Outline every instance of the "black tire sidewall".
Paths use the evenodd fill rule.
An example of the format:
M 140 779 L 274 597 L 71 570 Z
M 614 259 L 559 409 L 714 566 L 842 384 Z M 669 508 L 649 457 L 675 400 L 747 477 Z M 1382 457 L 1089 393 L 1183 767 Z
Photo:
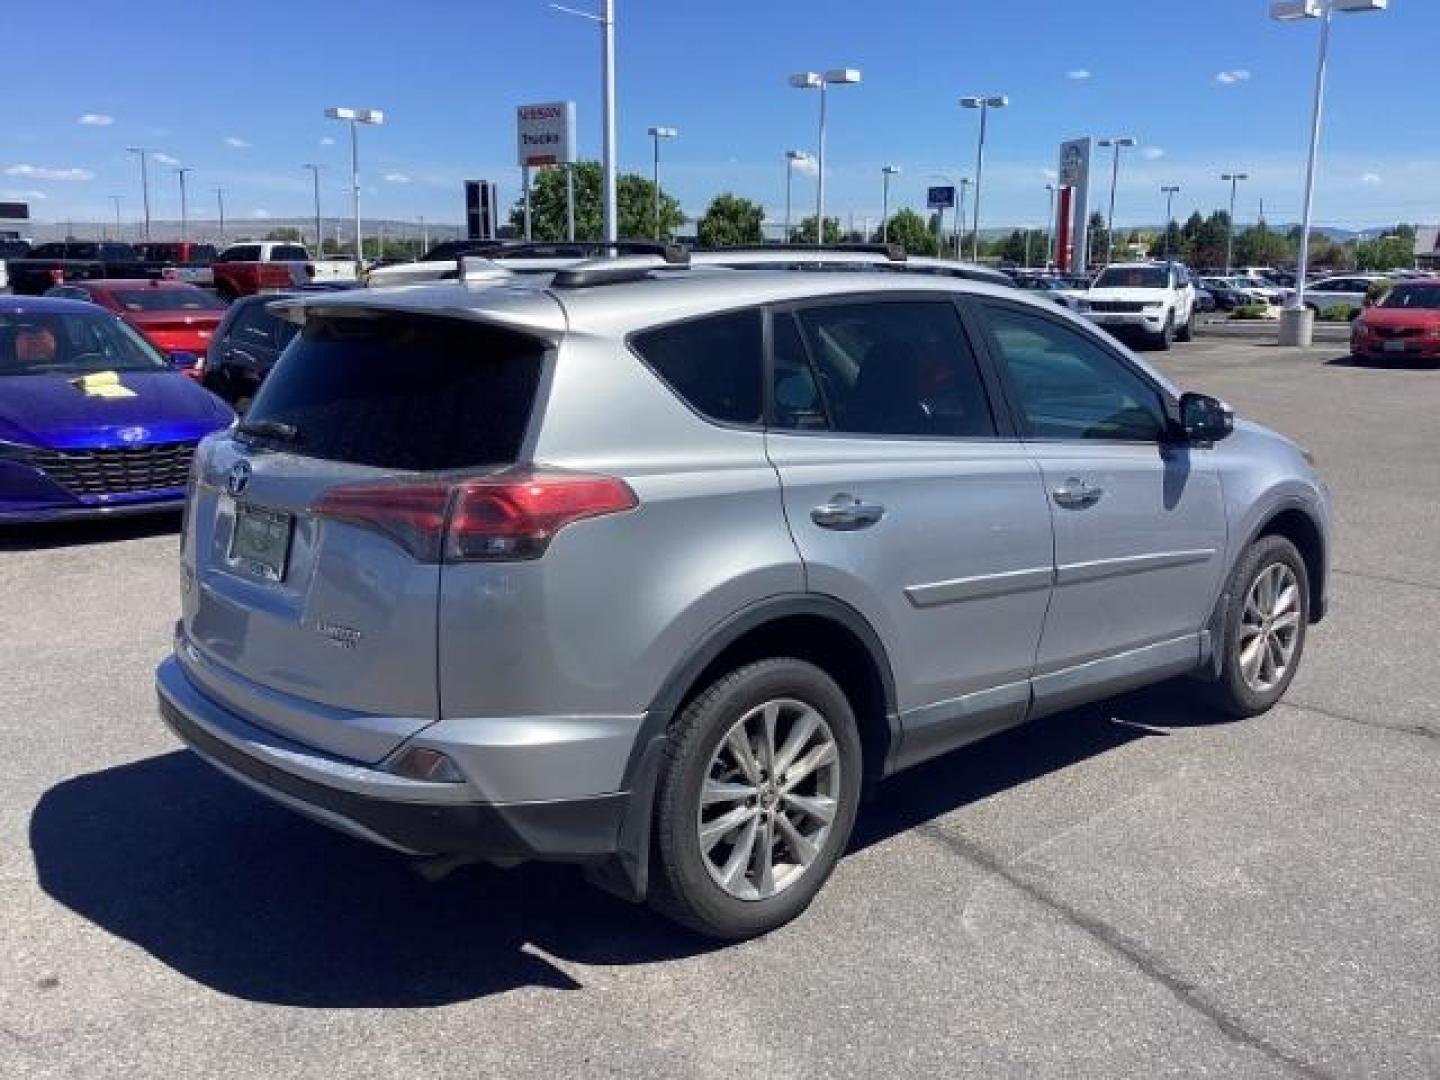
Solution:
M 803 912 L 830 875 L 849 840 L 859 802 L 862 756 L 853 710 L 839 686 L 819 667 L 797 659 L 779 658 L 752 663 L 719 679 L 690 703 L 673 728 L 657 795 L 656 852 L 658 873 L 653 899 L 662 912 L 705 935 L 730 940 L 752 937 L 777 928 Z M 744 713 L 766 701 L 785 696 L 814 706 L 825 718 L 836 741 L 841 767 L 841 789 L 835 818 L 824 849 L 802 879 L 770 899 L 749 901 L 732 898 L 714 882 L 705 866 L 694 822 L 700 793 L 711 757 L 725 734 Z
M 1240 716 L 1258 715 L 1273 707 L 1286 693 L 1300 666 L 1306 645 L 1310 608 L 1308 572 L 1303 558 L 1290 540 L 1279 535 L 1267 535 L 1254 542 L 1243 555 L 1231 577 L 1223 627 L 1223 640 L 1216 645 L 1223 650 L 1220 675 L 1215 685 L 1217 705 L 1230 714 Z M 1296 646 L 1288 671 L 1277 687 L 1262 693 L 1247 685 L 1239 666 L 1237 644 L 1247 595 L 1258 574 L 1277 562 L 1282 562 L 1294 572 L 1298 583 L 1300 616 Z

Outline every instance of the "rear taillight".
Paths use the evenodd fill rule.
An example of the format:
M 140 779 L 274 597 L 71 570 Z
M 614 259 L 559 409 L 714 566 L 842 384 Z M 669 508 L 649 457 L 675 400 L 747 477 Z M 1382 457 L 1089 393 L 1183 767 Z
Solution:
M 635 494 L 624 481 L 611 477 L 543 470 L 519 470 L 479 479 L 450 482 L 392 482 L 346 485 L 332 489 L 310 508 L 313 515 L 376 530 L 396 541 L 420 561 L 431 562 L 508 561 L 539 558 L 559 531 L 576 521 L 628 511 L 639 505 Z

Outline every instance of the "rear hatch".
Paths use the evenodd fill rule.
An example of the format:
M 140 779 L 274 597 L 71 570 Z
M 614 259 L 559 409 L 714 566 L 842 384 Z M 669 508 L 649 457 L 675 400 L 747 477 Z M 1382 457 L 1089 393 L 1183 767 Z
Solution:
M 407 506 L 389 507 L 389 531 L 314 511 L 322 500 L 353 485 L 393 484 L 402 489 L 502 469 L 520 456 L 535 403 L 547 343 L 536 337 L 466 319 L 390 313 L 353 306 L 310 318 L 267 378 L 241 428 L 207 445 L 199 464 L 183 540 L 184 584 L 182 664 L 208 694 L 252 722 L 311 747 L 357 761 L 377 762 L 440 714 L 436 675 L 439 562 L 396 540 L 395 528 L 427 526 L 422 509 L 406 522 Z

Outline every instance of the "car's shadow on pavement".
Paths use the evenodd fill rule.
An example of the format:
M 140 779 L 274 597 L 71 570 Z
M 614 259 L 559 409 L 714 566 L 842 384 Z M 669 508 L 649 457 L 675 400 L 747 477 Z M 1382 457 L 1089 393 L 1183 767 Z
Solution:
M 178 533 L 182 518 L 181 512 L 177 510 L 122 517 L 0 525 L 0 551 L 27 551 L 117 542 Z
M 1367 368 L 1391 371 L 1406 370 L 1433 374 L 1439 364 L 1434 361 L 1419 360 L 1402 356 L 1392 357 L 1384 356 L 1362 359 L 1350 354 L 1345 354 L 1326 361 L 1327 366 L 1349 367 L 1359 369 Z
M 106 931 L 132 942 L 177 971 L 221 993 L 260 1002 L 308 1007 L 423 1007 L 467 1000 L 528 985 L 573 990 L 580 985 L 553 960 L 590 964 L 636 964 L 695 955 L 718 946 L 679 929 L 647 910 L 588 887 L 575 867 L 531 865 L 505 870 L 470 865 L 432 884 L 399 855 L 342 836 L 278 808 L 223 776 L 187 752 L 176 752 L 64 781 L 46 792 L 32 812 L 30 840 L 40 885 L 49 896 Z M 1169 728 L 1217 721 L 1215 716 L 1185 704 L 1185 695 L 1168 690 L 1132 695 L 1016 729 L 889 780 L 863 809 L 852 847 L 863 847 L 1003 790 Z

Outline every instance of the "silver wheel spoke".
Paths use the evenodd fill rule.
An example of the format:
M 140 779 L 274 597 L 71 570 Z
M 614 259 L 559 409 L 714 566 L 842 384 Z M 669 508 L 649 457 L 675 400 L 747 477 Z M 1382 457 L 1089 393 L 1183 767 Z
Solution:
M 783 792 L 788 793 L 791 789 L 818 769 L 836 760 L 836 750 L 833 743 L 827 742 L 812 750 L 792 766 L 784 777 L 780 778 Z
M 743 884 L 752 859 L 757 838 L 762 830 L 758 816 L 751 818 L 744 831 L 738 839 L 730 855 L 720 873 L 722 883 L 733 890 Z
M 1263 634 L 1257 636 L 1240 652 L 1239 659 L 1242 671 L 1247 680 L 1253 683 L 1259 674 L 1261 655 L 1265 648 L 1265 638 Z
M 1271 613 L 1273 618 L 1285 613 L 1298 610 L 1298 587 L 1293 583 L 1288 583 L 1282 589 L 1277 598 Z
M 1272 623 L 1272 631 L 1277 632 L 1292 631 L 1298 627 L 1299 623 L 1299 613 L 1292 611 L 1275 617 Z
M 739 724 L 731 731 L 725 743 L 743 773 L 752 784 L 759 784 L 762 780 L 761 768 L 755 757 L 744 724 Z
M 777 777 L 783 775 L 805 747 L 822 722 L 819 714 L 812 709 L 806 709 L 793 725 L 783 745 L 777 753 L 774 765 L 774 773 Z
M 741 825 L 757 816 L 756 808 L 748 806 L 741 806 L 733 809 L 710 822 L 702 824 L 700 831 L 700 839 L 703 851 L 708 854 L 725 836 Z
M 775 824 L 783 840 L 802 867 L 808 867 L 820 853 L 816 844 L 804 836 L 783 813 L 775 817 Z
M 764 776 L 772 778 L 775 774 L 774 764 L 776 751 L 775 735 L 780 709 L 779 702 L 771 702 L 764 707 L 762 714 L 763 733 L 760 746 L 760 762 Z
M 775 891 L 773 859 L 774 831 L 773 822 L 764 822 L 759 829 L 759 849 L 757 859 L 755 889 L 762 898 L 772 895 Z
M 722 802 L 735 802 L 755 797 L 758 789 L 749 785 L 707 779 L 703 788 L 701 798 L 702 807 Z
M 828 825 L 833 821 L 836 809 L 836 805 L 833 799 L 822 796 L 803 796 L 788 792 L 783 795 L 783 801 L 787 804 L 793 806 L 823 824 Z

